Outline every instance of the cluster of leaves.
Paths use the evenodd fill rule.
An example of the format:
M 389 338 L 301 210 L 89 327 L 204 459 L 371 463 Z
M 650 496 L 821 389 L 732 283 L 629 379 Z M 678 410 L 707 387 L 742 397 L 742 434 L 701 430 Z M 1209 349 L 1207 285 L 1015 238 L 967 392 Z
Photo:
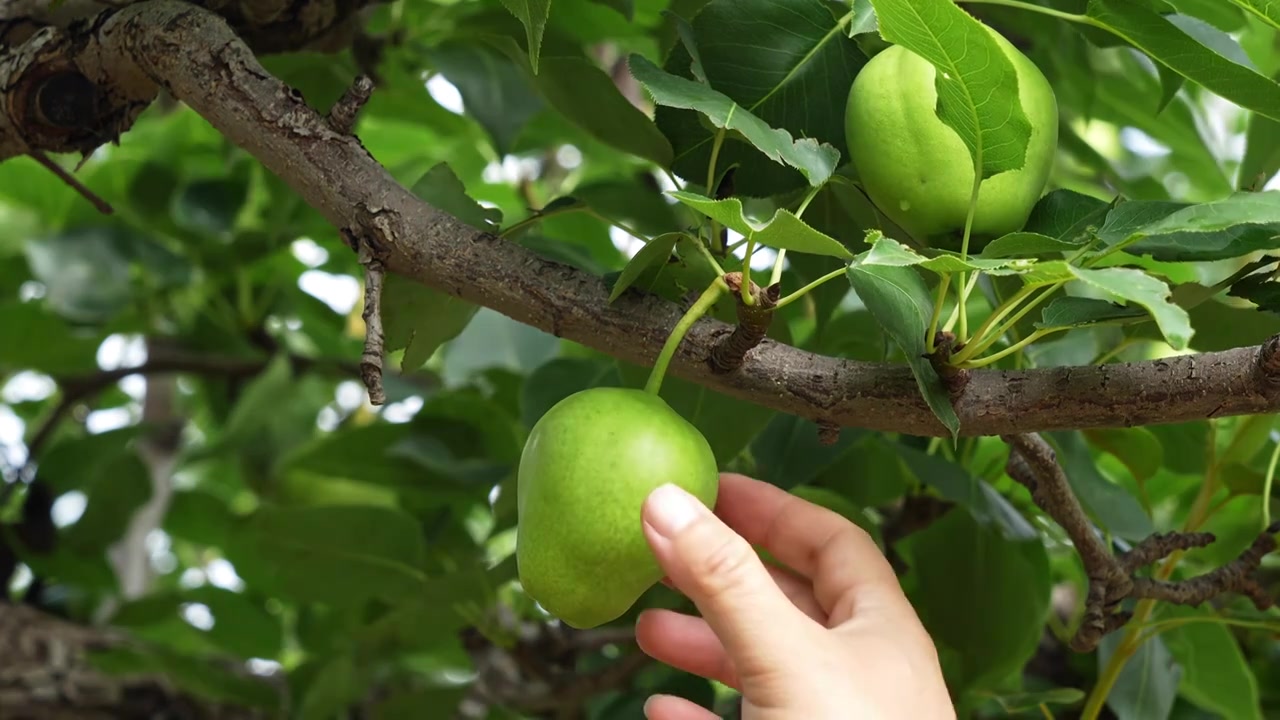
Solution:
M 703 288 L 754 245 L 788 251 L 778 277 L 786 292 L 810 288 L 777 310 L 770 334 L 797 347 L 848 359 L 910 363 L 939 416 L 954 427 L 954 414 L 925 355 L 931 326 L 957 305 L 936 302 L 952 275 L 976 289 L 967 311 L 990 324 L 994 367 L 1085 364 L 1253 344 L 1280 330 L 1271 275 L 1280 202 L 1256 189 L 1280 168 L 1279 19 L 1266 3 L 1102 0 L 965 6 L 1025 45 L 1056 87 L 1065 122 L 1053 185 L 1024 229 L 968 254 L 915 247 L 884 223 L 845 164 L 844 99 L 854 75 L 887 38 L 952 67 L 963 85 L 991 89 L 991 106 L 950 105 L 978 119 L 965 139 L 987 175 L 1018 166 L 1020 154 L 977 154 L 978 148 L 1027 142 L 991 120 L 1014 98 L 999 67 L 975 67 L 962 48 L 981 36 L 943 31 L 968 16 L 948 1 L 703 0 L 509 0 L 451 4 L 401 2 L 377 9 L 369 31 L 399 38 L 382 55 L 379 86 L 357 129 L 368 151 L 424 200 L 545 255 L 609 280 L 616 296 L 633 287 L 677 300 Z M 43 604 L 86 621 L 120 588 L 105 548 L 122 539 L 135 509 L 163 501 L 153 590 L 117 606 L 108 620 L 146 641 L 145 650 L 99 657 L 104 668 L 161 670 L 194 691 L 248 705 L 277 708 L 283 697 L 265 684 L 229 673 L 216 659 L 269 660 L 287 669 L 289 714 L 324 719 L 378 690 L 375 717 L 434 717 L 468 692 L 477 668 L 458 631 L 475 626 L 500 648 L 514 642 L 492 608 L 545 622 L 514 581 L 515 469 L 526 432 L 555 401 L 587 386 L 642 385 L 648 372 L 398 277 L 388 277 L 384 302 L 387 339 L 402 374 L 388 374 L 386 408 L 364 406 L 350 365 L 362 348 L 359 308 L 311 289 L 353 286 L 361 271 L 336 232 L 284 185 L 186 110 L 154 107 L 120 143 L 88 161 L 79 177 L 117 210 L 106 219 L 34 162 L 18 159 L 0 166 L 6 236 L 0 239 L 0 377 L 8 380 L 0 412 L 23 423 L 30 442 L 49 426 L 34 478 L 64 504 L 83 498 L 83 514 L 63 519 L 48 547 L 31 547 L 7 531 L 4 545 L 39 579 Z M 1118 718 L 1260 718 L 1280 706 L 1277 618 L 1236 601 L 1203 608 L 1166 607 L 1108 640 L 1094 657 L 1062 652 L 1079 606 L 1050 599 L 1085 587 L 1077 556 L 1003 468 L 1007 450 L 996 437 L 933 441 L 847 429 L 825 446 L 813 425 L 668 377 L 661 395 L 706 435 L 723 467 L 752 474 L 836 509 L 869 530 L 904 569 L 903 582 L 939 647 L 952 691 L 966 716 L 1028 716 L 1069 710 L 1098 691 Z M 1173 574 L 1183 578 L 1224 563 L 1251 541 L 1267 518 L 1277 425 L 1270 416 L 1050 435 L 1086 512 L 1120 548 L 1170 528 L 1215 532 L 1219 542 L 1184 555 Z M 111 384 L 62 418 L 59 394 L 30 389 L 52 376 L 65 396 L 102 369 L 98 356 L 124 338 L 206 359 L 178 382 L 172 408 L 146 417 L 136 383 Z M 658 667 L 590 701 L 592 718 L 639 718 L 639 700 L 659 688 L 714 706 L 725 689 Z M 357 72 L 354 56 L 293 54 L 263 61 L 323 111 Z M 186 425 L 168 499 L 157 493 L 140 439 L 175 416 Z M 423 86 L 423 71 L 450 81 L 466 110 L 451 113 Z M 0 519 L 10 531 L 37 493 L 17 490 Z M 1117 139 L 1137 129 L 1167 152 L 1139 155 Z M 623 92 L 632 78 L 657 106 L 653 121 Z M 1243 154 L 1221 146 L 1209 117 L 1245 138 Z M 933 522 L 917 522 L 911 510 L 927 499 L 951 509 Z M 608 660 L 612 647 L 576 659 L 583 672 Z M 743 236 L 735 252 L 720 244 L 720 227 Z M 638 606 L 677 601 L 658 586 Z M 712 314 L 732 322 L 735 303 L 723 297 Z M 645 242 L 634 255 L 620 250 L 619 233 Z M 15 597 L 32 590 L 15 575 Z

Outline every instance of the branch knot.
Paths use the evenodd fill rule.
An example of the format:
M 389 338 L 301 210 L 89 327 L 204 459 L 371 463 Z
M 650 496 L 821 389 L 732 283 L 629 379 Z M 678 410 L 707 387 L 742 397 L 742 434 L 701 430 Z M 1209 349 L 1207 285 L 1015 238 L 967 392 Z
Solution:
M 736 370 L 743 365 L 747 353 L 761 342 L 766 336 L 773 317 L 773 311 L 780 297 L 780 285 L 775 283 L 763 289 L 748 278 L 746 282 L 750 283 L 748 291 L 753 301 L 750 306 L 742 301 L 743 277 L 742 272 L 729 272 L 722 277 L 736 300 L 738 322 L 733 332 L 721 340 L 712 348 L 708 362 L 715 373 L 728 373 Z

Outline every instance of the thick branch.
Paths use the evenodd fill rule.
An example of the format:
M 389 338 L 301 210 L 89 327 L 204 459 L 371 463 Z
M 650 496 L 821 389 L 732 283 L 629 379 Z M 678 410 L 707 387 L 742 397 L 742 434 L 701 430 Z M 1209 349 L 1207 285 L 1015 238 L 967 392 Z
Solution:
M 523 247 L 479 231 L 422 202 L 401 185 L 352 137 L 338 132 L 257 62 L 249 48 L 216 16 L 183 2 L 157 0 L 115 12 L 97 35 L 104 58 L 126 78 L 138 66 L 283 179 L 337 228 L 368 229 L 376 222 L 376 234 L 388 241 L 387 270 L 504 314 L 516 320 L 640 365 L 652 364 L 680 309 L 665 300 L 631 291 L 610 305 L 608 287 L 598 278 L 541 257 Z M 974 370 L 955 402 L 965 436 L 1065 429 L 1140 425 L 1280 410 L 1280 385 L 1270 381 L 1259 356 L 1275 357 L 1274 345 L 1131 364 L 1010 371 Z M 829 424 L 919 435 L 948 435 L 922 399 L 906 365 L 855 362 L 811 354 L 765 338 L 736 373 L 716 374 L 706 360 L 717 341 L 733 330 L 721 321 L 703 320 L 692 329 L 673 360 L 671 373 L 734 397 Z

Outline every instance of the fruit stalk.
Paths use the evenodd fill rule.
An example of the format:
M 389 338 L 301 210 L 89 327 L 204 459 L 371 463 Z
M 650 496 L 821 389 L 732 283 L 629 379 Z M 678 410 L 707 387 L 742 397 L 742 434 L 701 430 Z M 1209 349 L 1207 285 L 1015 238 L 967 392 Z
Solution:
M 722 293 L 729 289 L 722 277 L 717 277 L 704 291 L 677 323 L 668 337 L 652 369 L 644 390 L 654 395 L 658 395 L 667 370 L 677 348 L 691 327 L 714 306 Z

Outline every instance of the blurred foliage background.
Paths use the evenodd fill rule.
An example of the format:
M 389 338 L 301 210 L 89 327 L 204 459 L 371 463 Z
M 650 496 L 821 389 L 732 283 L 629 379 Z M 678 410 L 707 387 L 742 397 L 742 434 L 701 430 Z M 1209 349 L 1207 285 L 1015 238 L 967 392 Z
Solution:
M 526 432 L 547 408 L 572 391 L 603 384 L 642 385 L 646 371 L 409 283 L 388 283 L 389 404 L 371 407 L 359 382 L 361 269 L 336 232 L 279 180 L 178 102 L 152 106 L 132 130 L 88 159 L 76 176 L 116 209 L 106 217 L 35 161 L 20 157 L 0 168 L 0 458 L 4 473 L 0 573 L 9 597 L 79 623 L 119 627 L 141 643 L 94 659 L 107 671 L 156 670 L 195 694 L 290 717 L 639 718 L 642 699 L 659 688 L 731 713 L 731 690 L 643 662 L 598 688 L 575 683 L 636 653 L 625 632 L 579 637 L 556 628 L 514 583 L 515 468 Z M 785 27 L 770 35 L 745 19 L 784 16 L 788 5 L 828 12 L 827 3 L 711 0 L 557 0 L 549 18 L 540 73 L 483 38 L 498 34 L 525 48 L 525 28 L 497 1 L 397 2 L 374 7 L 367 28 L 377 52 L 293 53 L 262 58 L 265 66 L 324 112 L 362 69 L 375 71 L 379 85 L 356 130 L 374 157 L 424 198 L 510 228 L 537 210 L 562 208 L 510 237 L 540 253 L 604 277 L 620 271 L 648 237 L 696 222 L 662 195 L 672 181 L 649 162 L 671 138 L 677 176 L 699 183 L 687 116 L 658 112 L 659 135 L 631 131 L 629 108 L 649 108 L 622 61 L 636 51 L 661 64 L 678 37 L 670 12 L 692 21 L 707 74 L 725 78 L 731 96 L 808 51 L 816 29 Z M 1003 471 L 1007 448 L 995 437 L 949 442 L 844 429 L 835 445 L 819 445 L 815 426 L 670 378 L 662 394 L 709 437 L 724 468 L 752 474 L 840 510 L 884 544 L 939 647 L 953 692 L 971 716 L 1073 717 L 1121 640 L 1137 643 L 1107 701 L 1109 716 L 1127 719 L 1280 718 L 1280 616 L 1232 598 L 1198 608 L 1160 607 L 1145 627 L 1110 637 L 1094 655 L 1065 650 L 1085 586 L 1079 561 L 1058 530 Z M 1095 196 L 1202 203 L 1280 168 L 1278 126 L 1188 82 L 1170 97 L 1151 59 L 1125 46 L 1099 46 L 1077 28 L 1016 9 L 974 3 L 967 7 L 1016 41 L 1052 80 L 1062 109 L 1061 146 L 1051 185 Z M 1265 480 L 1279 434 L 1272 416 L 1050 435 L 1083 502 L 1123 548 L 1153 532 L 1183 528 L 1193 501 L 1208 490 L 1215 545 L 1185 554 L 1174 577 L 1188 577 L 1232 559 L 1262 528 Z M 803 349 L 851 359 L 901 361 L 900 353 L 844 283 L 830 283 L 786 311 L 773 333 Z M 1009 359 L 1008 367 L 1119 362 L 1172 353 L 1148 324 L 1075 330 Z M 1175 0 L 1182 22 L 1272 77 L 1280 68 L 1276 28 L 1231 3 Z M 1236 297 L 1216 297 L 1192 309 L 1195 352 L 1255 344 L 1280 330 L 1278 317 Z M 854 248 L 876 216 L 859 194 L 833 184 L 818 195 L 806 220 Z M 1228 277 L 1252 257 L 1178 264 L 1128 257 L 1186 293 Z M 805 82 L 843 84 L 883 41 L 870 31 L 845 42 L 843 72 L 804 66 Z M 798 254 L 788 260 L 783 287 L 795 289 L 831 268 Z M 802 108 L 828 120 L 843 111 L 844 95 L 805 94 Z M 801 110 L 790 96 L 758 113 L 774 122 Z M 681 602 L 658 586 L 635 608 Z M 1280 566 L 1265 566 L 1270 590 L 1280 590 Z

